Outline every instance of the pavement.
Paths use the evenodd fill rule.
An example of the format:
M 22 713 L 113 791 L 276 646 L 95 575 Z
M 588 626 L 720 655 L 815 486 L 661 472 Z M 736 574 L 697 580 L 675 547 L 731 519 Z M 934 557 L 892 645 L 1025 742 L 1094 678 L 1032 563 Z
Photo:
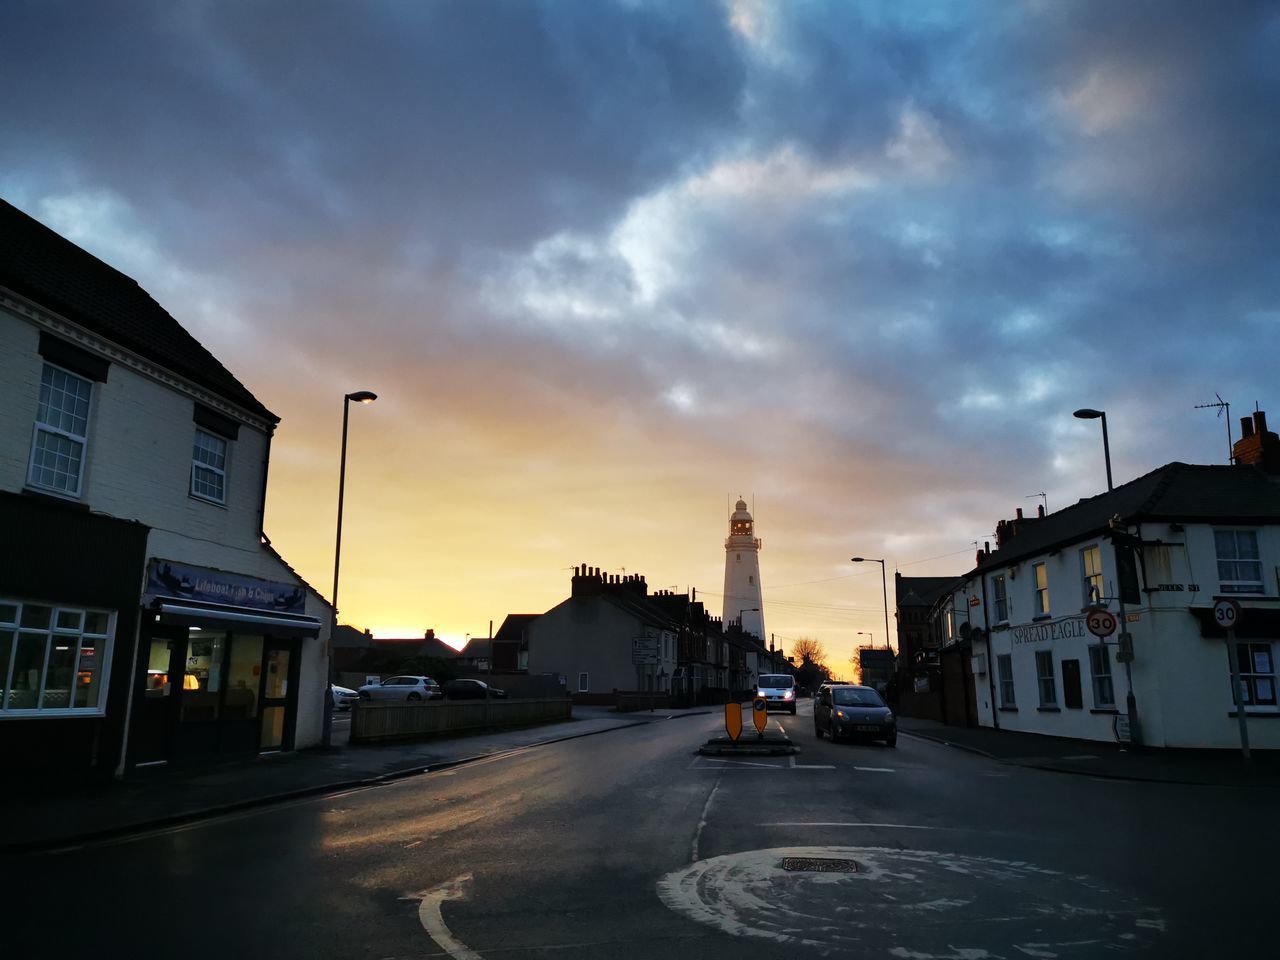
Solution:
M 334 747 L 272 754 L 191 768 L 162 767 L 138 770 L 126 780 L 86 785 L 70 791 L 65 786 L 0 798 L 0 854 L 42 851 L 161 829 L 262 806 L 391 781 L 520 750 L 687 716 L 706 715 L 707 708 L 619 714 L 610 707 L 575 706 L 570 721 L 402 744 L 349 745 L 342 715 L 336 714 Z
M 1247 764 L 1237 750 L 1198 750 L 1167 748 L 1123 748 L 1119 744 L 1062 738 L 1022 732 L 950 726 L 935 721 L 899 715 L 899 732 L 975 753 L 1005 764 L 1102 778 L 1204 786 L 1247 787 L 1259 786 L 1280 788 L 1280 750 L 1254 750 Z

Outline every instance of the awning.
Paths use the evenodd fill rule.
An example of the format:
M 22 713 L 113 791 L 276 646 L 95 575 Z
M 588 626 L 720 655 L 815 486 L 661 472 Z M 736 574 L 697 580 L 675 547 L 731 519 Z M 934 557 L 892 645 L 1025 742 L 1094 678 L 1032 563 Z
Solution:
M 238 625 L 251 626 L 271 635 L 316 637 L 323 623 L 316 618 L 303 615 L 279 613 L 272 611 L 247 607 L 190 602 L 161 597 L 154 600 L 151 606 L 162 623 L 214 628 L 231 629 Z

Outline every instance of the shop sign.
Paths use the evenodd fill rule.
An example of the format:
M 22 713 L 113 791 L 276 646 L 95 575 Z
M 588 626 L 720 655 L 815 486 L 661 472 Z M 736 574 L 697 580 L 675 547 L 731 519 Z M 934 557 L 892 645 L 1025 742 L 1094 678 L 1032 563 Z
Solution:
M 148 569 L 146 592 L 148 595 L 222 604 L 288 613 L 305 614 L 305 590 L 299 585 L 277 582 L 157 558 L 151 560 Z
M 1088 633 L 1083 616 L 1075 616 L 1055 621 L 1011 627 L 1014 644 L 1029 644 L 1054 640 L 1082 637 Z

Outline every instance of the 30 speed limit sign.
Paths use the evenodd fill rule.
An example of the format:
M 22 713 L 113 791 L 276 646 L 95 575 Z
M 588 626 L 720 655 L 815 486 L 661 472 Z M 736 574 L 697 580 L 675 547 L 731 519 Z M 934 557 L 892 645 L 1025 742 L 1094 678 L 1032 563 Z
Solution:
M 1095 637 L 1104 638 L 1111 636 L 1116 630 L 1118 625 L 1116 617 L 1106 609 L 1093 609 L 1086 616 L 1086 627 Z
M 1240 609 L 1236 601 L 1229 599 L 1221 599 L 1214 604 L 1213 613 L 1215 624 L 1224 629 L 1233 629 L 1239 619 Z

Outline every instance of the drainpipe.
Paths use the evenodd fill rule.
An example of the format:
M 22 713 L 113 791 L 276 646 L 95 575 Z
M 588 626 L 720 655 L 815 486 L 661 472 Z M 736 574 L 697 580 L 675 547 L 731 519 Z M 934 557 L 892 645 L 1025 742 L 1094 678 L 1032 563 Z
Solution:
M 987 595 L 987 582 L 986 577 L 979 565 L 979 574 L 981 579 L 983 612 L 983 626 L 988 658 L 988 679 L 993 728 L 999 730 L 998 711 L 994 681 L 996 666 L 990 632 L 989 615 Z

